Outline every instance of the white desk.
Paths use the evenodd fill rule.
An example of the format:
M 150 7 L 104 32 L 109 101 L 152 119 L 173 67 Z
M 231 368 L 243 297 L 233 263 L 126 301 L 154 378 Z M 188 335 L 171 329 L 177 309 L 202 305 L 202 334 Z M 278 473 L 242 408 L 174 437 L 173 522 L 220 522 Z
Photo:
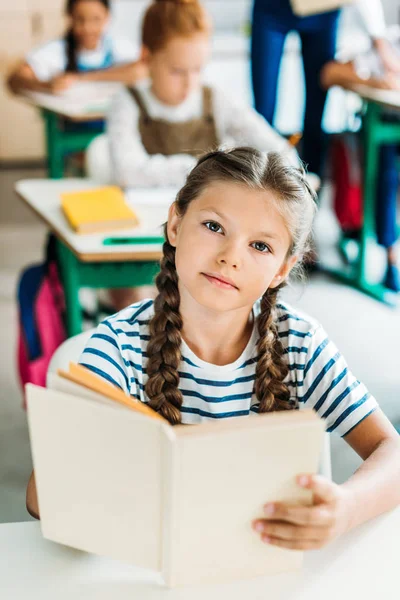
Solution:
M 163 586 L 160 577 L 155 573 L 83 553 L 42 539 L 39 523 L 24 523 L 0 525 L 0 593 L 3 598 L 9 600 L 144 600 L 222 600 L 359 600 L 399 600 L 400 512 L 399 508 L 389 514 L 384 515 L 343 537 L 322 550 L 306 553 L 303 571 L 223 585 L 169 590 Z
M 104 245 L 103 240 L 108 237 L 133 237 L 145 235 L 162 235 L 162 223 L 167 220 L 168 208 L 175 198 L 176 189 L 136 189 L 127 193 L 128 203 L 132 203 L 140 220 L 140 226 L 131 230 L 122 230 L 100 234 L 79 235 L 74 232 L 63 215 L 60 196 L 62 192 L 83 190 L 99 186 L 94 181 L 79 179 L 66 179 L 61 181 L 47 180 L 29 180 L 17 182 L 16 191 L 25 202 L 50 229 L 57 237 L 57 254 L 59 267 L 65 294 L 67 329 L 69 336 L 76 335 L 82 331 L 82 316 L 79 301 L 79 288 L 84 287 L 130 287 L 152 284 L 158 271 L 162 248 L 161 244 Z
M 74 85 L 70 88 L 58 94 L 28 91 L 23 93 L 22 97 L 39 108 L 45 109 L 53 112 L 61 116 L 77 121 L 84 121 L 104 118 L 109 108 L 112 98 L 121 88 L 123 84 L 108 82 L 91 82 L 86 83 L 82 82 Z
M 76 234 L 67 222 L 61 207 L 61 193 L 102 187 L 93 180 L 76 178 L 60 180 L 37 179 L 20 181 L 16 184 L 15 189 L 18 195 L 73 253 L 82 262 L 124 261 L 145 260 L 160 260 L 162 244 L 147 244 L 131 246 L 123 245 L 104 246 L 102 241 L 108 237 L 135 237 L 145 235 L 162 235 L 162 225 L 167 219 L 169 206 L 175 199 L 177 189 L 171 188 L 131 189 L 126 194 L 127 201 L 134 209 L 138 215 L 140 223 L 139 227 L 111 232 L 95 234 Z
M 355 92 L 359 95 L 364 99 L 373 101 L 392 109 L 400 109 L 400 90 L 377 89 L 366 85 L 358 84 L 359 85 L 350 86 L 350 90 Z

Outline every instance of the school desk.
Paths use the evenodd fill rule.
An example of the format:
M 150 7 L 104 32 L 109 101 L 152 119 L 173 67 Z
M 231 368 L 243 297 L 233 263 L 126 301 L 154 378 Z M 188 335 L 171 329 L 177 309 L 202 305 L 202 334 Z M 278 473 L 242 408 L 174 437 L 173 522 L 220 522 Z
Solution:
M 104 120 L 114 94 L 120 89 L 121 85 L 117 83 L 101 82 L 87 82 L 77 84 L 60 94 L 52 94 L 37 92 L 25 92 L 22 97 L 40 109 L 45 125 L 45 134 L 48 163 L 48 176 L 53 179 L 61 179 L 64 174 L 64 161 L 66 153 L 84 151 L 95 136 L 104 131 Z
M 15 189 L 21 198 L 49 228 L 56 237 L 57 245 L 57 256 L 65 294 L 67 330 L 69 337 L 82 332 L 82 315 L 79 300 L 79 291 L 80 287 L 101 288 L 131 287 L 152 284 L 159 269 L 159 261 L 161 257 L 162 243 L 146 239 L 138 243 L 104 244 L 109 237 L 136 242 L 138 237 L 162 236 L 162 224 L 166 221 L 169 205 L 175 200 L 176 190 L 171 188 L 137 189 L 128 191 L 126 195 L 128 204 L 133 206 L 138 215 L 140 224 L 137 228 L 93 234 L 75 234 L 62 213 L 60 196 L 61 192 L 76 191 L 98 187 L 96 183 L 87 179 L 66 179 L 58 181 L 37 179 L 18 182 Z
M 399 594 L 398 577 L 398 558 L 400 554 L 400 508 L 375 519 L 333 542 L 322 550 L 306 552 L 302 571 L 213 586 L 200 586 L 170 590 L 164 587 L 159 575 L 153 572 L 81 552 L 43 539 L 37 522 L 5 524 L 0 525 L 0 591 L 3 598 L 15 600 L 142 600 L 298 600 L 357 600 L 398 600 Z
M 368 265 L 371 258 L 371 248 L 376 241 L 375 214 L 379 157 L 379 149 L 382 144 L 395 143 L 400 143 L 400 122 L 389 122 L 382 117 L 387 111 L 396 112 L 400 115 L 400 91 L 375 89 L 364 85 L 359 85 L 349 88 L 360 95 L 365 104 L 365 112 L 363 118 L 363 150 L 364 154 L 363 185 L 363 220 L 358 247 L 358 255 L 356 261 L 346 268 L 335 270 L 334 274 L 354 287 L 379 300 L 391 305 L 397 305 L 396 295 L 382 284 L 372 283 L 368 275 Z

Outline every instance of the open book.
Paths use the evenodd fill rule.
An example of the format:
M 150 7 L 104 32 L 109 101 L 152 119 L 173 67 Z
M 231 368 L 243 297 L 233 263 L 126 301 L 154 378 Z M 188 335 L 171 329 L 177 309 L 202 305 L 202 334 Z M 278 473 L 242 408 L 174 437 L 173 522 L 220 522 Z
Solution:
M 187 426 L 171 426 L 164 420 L 131 408 L 115 399 L 110 399 L 107 384 L 91 373 L 90 382 L 78 383 L 79 376 L 71 370 L 70 374 L 50 375 L 50 390 L 27 384 L 28 417 L 43 536 L 53 541 L 162 572 L 166 584 L 170 586 L 227 581 L 298 569 L 301 565 L 302 553 L 273 547 L 263 543 L 251 527 L 252 519 L 263 516 L 262 507 L 268 501 L 310 502 L 312 493 L 295 485 L 296 474 L 317 472 L 324 431 L 323 423 L 313 411 L 289 411 Z M 104 394 L 93 390 L 93 377 L 104 386 Z

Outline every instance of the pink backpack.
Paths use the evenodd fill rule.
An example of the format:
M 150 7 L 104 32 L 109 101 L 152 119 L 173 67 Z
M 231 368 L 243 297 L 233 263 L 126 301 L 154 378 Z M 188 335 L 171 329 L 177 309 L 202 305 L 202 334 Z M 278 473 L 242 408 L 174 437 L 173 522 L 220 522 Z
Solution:
M 64 322 L 65 304 L 63 291 L 58 274 L 55 258 L 54 238 L 50 237 L 47 249 L 46 261 L 39 265 L 33 265 L 24 270 L 21 276 L 18 287 L 19 325 L 18 346 L 18 354 L 17 358 L 19 375 L 22 386 L 29 382 L 45 387 L 48 366 L 53 353 L 66 338 L 66 332 Z

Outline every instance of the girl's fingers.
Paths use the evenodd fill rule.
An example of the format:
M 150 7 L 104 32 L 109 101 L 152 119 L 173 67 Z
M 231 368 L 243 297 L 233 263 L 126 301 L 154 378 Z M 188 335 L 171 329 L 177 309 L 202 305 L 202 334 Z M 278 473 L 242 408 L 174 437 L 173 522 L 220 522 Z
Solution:
M 253 526 L 256 531 L 261 534 L 261 539 L 269 538 L 278 539 L 295 542 L 300 541 L 308 541 L 321 542 L 321 540 L 327 540 L 332 537 L 330 527 L 308 527 L 295 525 L 280 521 L 263 521 L 257 520 Z
M 318 502 L 331 503 L 335 503 L 338 497 L 339 486 L 327 478 L 317 475 L 301 475 L 297 477 L 297 483 L 302 487 L 311 490 L 314 495 L 314 504 L 316 497 Z
M 310 525 L 323 527 L 331 524 L 333 517 L 329 506 L 323 505 L 311 506 L 289 505 L 282 503 L 267 504 L 264 508 L 265 520 L 272 521 L 286 521 L 298 525 Z
M 324 546 L 327 540 L 286 540 L 278 538 L 269 537 L 265 536 L 264 539 L 262 537 L 262 541 L 271 545 L 283 548 L 294 550 L 314 550 L 319 549 Z

